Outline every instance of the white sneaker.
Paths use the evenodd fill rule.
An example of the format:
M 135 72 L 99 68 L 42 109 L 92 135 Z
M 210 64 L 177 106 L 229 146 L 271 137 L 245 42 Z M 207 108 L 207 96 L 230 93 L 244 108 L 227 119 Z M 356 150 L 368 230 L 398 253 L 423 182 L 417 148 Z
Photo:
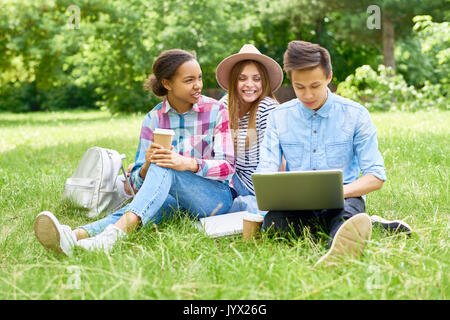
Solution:
M 126 233 L 119 228 L 114 225 L 109 225 L 106 229 L 95 237 L 83 239 L 76 242 L 76 246 L 78 246 L 88 250 L 95 250 L 102 249 L 106 252 L 110 251 L 113 247 L 116 241 L 126 236 Z
M 34 228 L 35 234 L 38 240 L 45 248 L 50 249 L 57 253 L 62 253 L 66 255 L 71 255 L 73 247 L 77 241 L 76 237 L 74 233 L 70 227 L 66 225 L 61 225 L 55 216 L 51 212 L 47 211 L 43 211 L 37 216 L 34 224 Z
M 323 265 L 330 265 L 339 262 L 339 258 L 347 256 L 352 257 L 356 257 L 361 254 L 367 242 L 370 238 L 372 229 L 372 223 L 369 216 L 364 213 L 360 213 L 345 221 L 338 230 L 335 235 L 330 248 L 328 252 L 318 260 L 315 266 L 322 264 Z
M 389 232 L 393 232 L 394 233 L 399 232 L 403 232 L 407 235 L 411 234 L 412 232 L 412 228 L 405 222 L 401 220 L 387 220 L 381 217 L 376 215 L 373 215 L 370 217 L 372 222 L 373 227 L 380 227 Z

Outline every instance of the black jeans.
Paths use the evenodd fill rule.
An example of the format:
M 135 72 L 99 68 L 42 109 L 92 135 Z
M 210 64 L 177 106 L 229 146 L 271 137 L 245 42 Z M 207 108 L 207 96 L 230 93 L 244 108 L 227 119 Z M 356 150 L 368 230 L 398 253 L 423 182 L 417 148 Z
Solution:
M 362 197 L 358 197 L 356 198 L 346 198 L 344 204 L 344 208 L 342 209 L 328 210 L 330 209 L 318 210 L 292 211 L 270 211 L 265 215 L 263 225 L 264 230 L 272 231 L 282 233 L 287 233 L 292 232 L 297 236 L 302 234 L 303 228 L 307 227 L 310 228 L 311 234 L 315 234 L 320 231 L 322 231 L 329 235 L 328 247 L 331 243 L 331 242 L 340 226 L 344 223 L 344 221 L 359 213 L 365 212 L 365 203 Z

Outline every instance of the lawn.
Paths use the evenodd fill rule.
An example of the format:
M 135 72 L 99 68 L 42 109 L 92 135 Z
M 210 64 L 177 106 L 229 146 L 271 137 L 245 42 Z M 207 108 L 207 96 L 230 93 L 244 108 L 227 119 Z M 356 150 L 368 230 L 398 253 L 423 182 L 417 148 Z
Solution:
M 89 222 L 82 212 L 63 205 L 60 200 L 65 180 L 72 174 L 84 152 L 92 145 L 115 149 L 127 155 L 126 164 L 133 162 L 143 115 L 110 116 L 107 112 L 75 112 L 15 114 L 0 114 L 0 299 L 367 299 L 449 299 L 449 198 L 448 189 L 450 112 L 441 111 L 409 113 L 371 113 L 378 130 L 379 146 L 385 161 L 388 179 L 383 188 L 367 197 L 367 213 L 405 220 L 415 230 L 411 236 L 386 234 L 376 228 L 362 258 L 334 268 L 314 268 L 314 263 L 326 252 L 325 237 L 313 242 L 307 234 L 302 237 L 269 238 L 265 234 L 251 242 L 245 242 L 238 236 L 216 239 L 209 238 L 194 228 L 191 220 L 183 216 L 161 225 L 144 228 L 118 244 L 110 254 L 78 250 L 72 257 L 56 256 L 47 252 L 36 239 L 33 230 L 34 219 L 40 211 L 51 210 L 62 223 L 75 227 Z

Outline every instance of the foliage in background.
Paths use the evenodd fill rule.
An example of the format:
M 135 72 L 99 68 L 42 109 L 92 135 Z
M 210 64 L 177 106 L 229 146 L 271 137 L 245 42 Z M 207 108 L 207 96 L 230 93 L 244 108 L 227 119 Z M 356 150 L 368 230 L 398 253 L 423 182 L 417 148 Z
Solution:
M 65 109 L 96 109 L 95 102 L 101 99 L 100 95 L 96 93 L 96 87 L 92 84 L 87 84 L 83 86 L 79 86 L 71 83 L 64 85 L 56 86 L 46 90 L 37 90 L 35 81 L 32 82 L 10 83 L 3 85 L 0 89 L 0 111 L 26 112 L 32 110 L 41 110 L 53 111 Z
M 407 82 L 417 87 L 421 87 L 425 85 L 427 81 L 434 84 L 442 84 L 443 93 L 450 91 L 449 83 L 450 65 L 450 26 L 449 22 L 445 22 L 439 23 L 433 22 L 431 16 L 417 16 L 412 20 L 416 23 L 413 28 L 414 36 L 404 41 L 400 44 L 396 53 L 398 62 L 398 72 L 402 74 Z
M 370 65 L 374 70 L 382 61 L 380 31 L 366 29 L 367 3 L 380 5 L 384 12 L 396 8 L 402 13 L 395 25 L 400 45 L 398 49 L 399 69 L 409 85 L 420 87 L 426 85 L 426 78 L 435 86 L 434 76 L 442 80 L 448 72 L 448 42 L 443 41 L 446 34 L 430 21 L 422 19 L 411 39 L 413 13 L 428 11 L 438 22 L 449 10 L 434 10 L 443 0 L 421 2 L 412 8 L 397 0 L 350 2 L 298 0 L 189 0 L 132 0 L 128 1 L 106 0 L 0 0 L 0 50 L 2 54 L 0 61 L 0 111 L 24 112 L 78 107 L 107 109 L 113 112 L 146 112 L 161 100 L 142 89 L 142 83 L 150 73 L 153 60 L 165 49 L 182 48 L 196 53 L 204 74 L 204 88 L 218 88 L 215 78 L 215 68 L 223 58 L 238 51 L 244 43 L 252 43 L 264 53 L 272 57 L 282 65 L 283 54 L 289 41 L 296 39 L 315 42 L 328 48 L 332 57 L 334 73 L 333 83 L 338 84 L 362 65 Z M 67 26 L 73 12 L 66 11 L 72 5 L 79 6 L 81 14 L 79 28 L 72 29 Z M 413 60 L 424 55 L 428 57 L 437 50 L 441 53 L 425 63 L 423 71 L 421 61 Z
M 449 108 L 448 97 L 442 94 L 442 90 L 440 84 L 433 84 L 426 80 L 424 87 L 418 89 L 413 86 L 407 84 L 402 75 L 396 73 L 390 68 L 380 64 L 376 72 L 369 65 L 365 65 L 356 69 L 355 73 L 347 77 L 345 81 L 340 83 L 337 88 L 337 93 L 342 96 L 358 102 L 370 110 L 388 111 L 391 110 L 414 111 L 421 109 L 433 109 L 438 108 L 448 110 Z
M 383 65 L 392 67 L 396 71 L 395 50 L 396 44 L 399 40 L 407 38 L 411 36 L 413 22 L 412 20 L 414 16 L 428 14 L 433 16 L 438 21 L 444 21 L 446 13 L 445 8 L 449 9 L 447 0 L 430 0 L 426 1 L 418 0 L 361 0 L 357 1 L 351 0 L 321 0 L 327 3 L 327 7 L 332 25 L 332 29 L 336 31 L 336 37 L 342 41 L 350 41 L 353 43 L 364 44 L 369 47 L 376 48 L 383 57 Z M 368 28 L 367 23 L 368 16 L 374 13 L 367 9 L 374 6 L 380 8 L 379 26 L 375 28 Z
M 381 110 L 386 111 L 391 110 L 412 110 L 417 108 L 417 101 L 415 100 L 416 92 L 413 86 L 408 86 L 401 75 L 396 75 L 392 68 L 387 68 L 383 65 L 379 65 L 377 71 L 374 71 L 369 65 L 365 65 L 356 69 L 355 73 L 347 77 L 347 79 L 339 84 L 337 90 L 338 94 L 360 103 L 370 110 Z
M 448 77 L 450 70 L 450 56 L 449 41 L 450 27 L 448 22 L 438 23 L 433 23 L 430 16 L 416 16 L 414 20 L 414 30 L 418 35 L 401 46 L 398 54 L 402 59 L 403 73 L 395 73 L 391 68 L 387 68 L 383 65 L 379 65 L 377 71 L 366 65 L 356 69 L 355 73 L 347 77 L 345 81 L 338 85 L 337 93 L 343 96 L 359 102 L 372 110 L 399 110 L 414 111 L 418 109 L 431 108 L 449 109 L 449 100 L 448 93 L 450 89 Z M 411 49 L 412 44 L 415 48 Z
M 79 52 L 81 45 L 79 29 L 69 29 L 67 25 L 69 14 L 65 12 L 74 1 L 25 1 L 3 0 L 0 4 L 0 48 L 2 55 L 0 62 L 0 110 L 16 111 L 34 111 L 78 107 L 94 107 L 96 101 L 102 98 L 95 92 L 96 86 L 93 81 L 82 84 L 72 72 L 77 66 L 71 62 L 72 57 Z M 85 21 L 91 19 L 91 13 L 88 9 L 82 12 L 86 15 Z M 100 1 L 90 1 L 90 6 L 95 7 Z
M 0 18 L 0 49 L 6 53 L 0 63 L 0 110 L 21 111 L 33 111 L 56 108 L 61 99 L 42 100 L 44 95 L 55 87 L 74 85 L 82 94 L 86 88 L 94 89 L 90 106 L 105 107 L 114 112 L 118 111 L 127 112 L 146 111 L 158 102 L 158 98 L 144 91 L 142 85 L 144 80 L 151 72 L 151 64 L 158 54 L 167 49 L 180 48 L 195 52 L 203 68 L 205 88 L 216 86 L 214 69 L 223 57 L 233 53 L 251 37 L 251 27 L 258 21 L 250 9 L 254 0 L 243 3 L 237 0 L 220 1 L 198 0 L 194 3 L 178 0 L 157 0 L 151 1 L 139 0 L 125 1 L 103 0 L 9 1 L 3 0 L 1 4 Z M 79 28 L 70 29 L 67 24 L 72 12 L 65 12 L 70 5 L 78 5 L 81 14 Z M 11 97 L 16 96 L 17 90 L 26 95 L 27 99 L 15 106 Z M 30 85 L 35 91 L 26 90 Z
M 338 83 L 342 81 L 358 67 L 364 64 L 376 66 L 381 62 L 377 48 L 362 42 L 356 42 L 350 36 L 342 37 L 342 28 L 333 21 L 342 19 L 337 13 L 330 10 L 329 1 L 325 0 L 320 1 L 300 0 L 262 0 L 259 4 L 261 13 L 258 18 L 260 25 L 254 29 L 253 39 L 261 52 L 272 57 L 282 66 L 284 53 L 289 42 L 293 40 L 300 40 L 318 43 L 328 49 L 333 63 L 333 83 Z M 289 85 L 289 79 L 285 77 L 284 84 Z M 363 10 L 364 18 L 368 18 L 366 12 Z M 361 19 L 361 25 L 365 25 L 365 21 Z

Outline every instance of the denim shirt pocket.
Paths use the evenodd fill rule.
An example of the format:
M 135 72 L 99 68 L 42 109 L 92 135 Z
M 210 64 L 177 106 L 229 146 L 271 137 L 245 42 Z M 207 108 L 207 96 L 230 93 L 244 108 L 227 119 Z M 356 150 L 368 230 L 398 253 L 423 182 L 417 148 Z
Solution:
M 286 142 L 280 141 L 281 146 L 283 154 L 289 167 L 291 170 L 295 170 L 300 168 L 302 164 L 303 152 L 303 144 L 301 143 L 295 142 Z
M 327 143 L 325 147 L 326 149 L 326 155 L 327 163 L 330 168 L 337 169 L 342 169 L 349 165 L 352 157 L 353 151 L 353 145 L 351 140 L 347 141 L 330 143 Z

